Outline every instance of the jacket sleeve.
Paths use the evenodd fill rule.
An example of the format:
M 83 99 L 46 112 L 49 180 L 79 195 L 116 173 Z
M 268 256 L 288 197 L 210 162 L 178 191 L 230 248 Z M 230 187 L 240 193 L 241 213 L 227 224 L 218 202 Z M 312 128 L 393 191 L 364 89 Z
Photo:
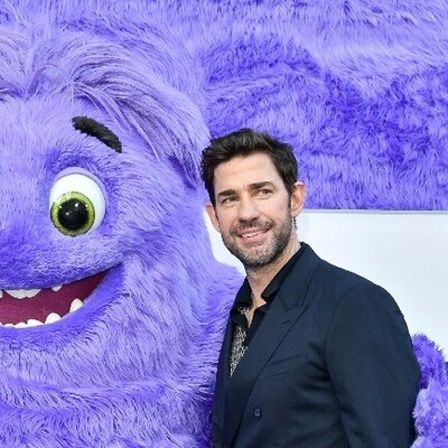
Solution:
M 342 422 L 351 448 L 408 448 L 414 439 L 414 428 L 412 414 L 418 390 L 420 371 L 412 346 L 410 335 L 401 312 L 394 300 L 385 290 L 369 282 L 365 282 L 347 291 L 335 312 L 330 324 L 326 342 L 326 357 L 330 376 L 340 407 Z

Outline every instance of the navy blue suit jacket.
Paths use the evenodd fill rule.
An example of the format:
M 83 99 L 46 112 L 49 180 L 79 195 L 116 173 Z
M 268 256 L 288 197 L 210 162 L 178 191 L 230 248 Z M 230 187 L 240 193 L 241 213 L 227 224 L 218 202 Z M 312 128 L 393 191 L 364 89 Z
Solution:
M 412 413 L 417 393 L 420 374 L 405 321 L 396 303 L 385 290 L 361 277 L 336 267 L 320 259 L 309 246 L 302 244 L 304 252 L 285 280 L 233 375 L 229 379 L 229 358 L 233 329 L 228 325 L 219 361 L 213 411 L 213 439 L 215 448 L 343 448 L 409 448 L 414 438 Z

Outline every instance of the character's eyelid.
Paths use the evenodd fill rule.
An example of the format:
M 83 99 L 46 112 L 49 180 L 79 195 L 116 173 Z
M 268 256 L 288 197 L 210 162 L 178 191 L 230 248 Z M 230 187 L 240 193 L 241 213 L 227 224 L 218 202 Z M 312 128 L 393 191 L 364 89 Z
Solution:
M 96 138 L 107 146 L 115 150 L 116 152 L 121 153 L 122 151 L 122 144 L 118 136 L 114 133 L 108 128 L 104 125 L 93 119 L 85 116 L 77 116 L 72 119 L 72 123 L 75 129 L 85 134 Z
M 104 185 L 102 180 L 94 174 L 84 168 L 77 166 L 69 166 L 58 173 L 55 177 L 53 184 L 57 182 L 61 178 L 74 174 L 83 176 L 91 178 L 101 189 L 104 197 L 105 197 L 107 201 L 108 193 Z

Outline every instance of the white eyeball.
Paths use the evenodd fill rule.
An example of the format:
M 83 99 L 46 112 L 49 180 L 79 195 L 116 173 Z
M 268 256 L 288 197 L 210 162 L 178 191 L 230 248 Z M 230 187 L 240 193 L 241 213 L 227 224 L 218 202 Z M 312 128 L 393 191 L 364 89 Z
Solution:
M 56 228 L 62 233 L 69 236 L 77 236 L 86 233 L 95 229 L 100 225 L 104 218 L 106 209 L 106 203 L 103 191 L 98 182 L 86 175 L 74 173 L 59 177 L 51 188 L 49 202 L 51 219 Z

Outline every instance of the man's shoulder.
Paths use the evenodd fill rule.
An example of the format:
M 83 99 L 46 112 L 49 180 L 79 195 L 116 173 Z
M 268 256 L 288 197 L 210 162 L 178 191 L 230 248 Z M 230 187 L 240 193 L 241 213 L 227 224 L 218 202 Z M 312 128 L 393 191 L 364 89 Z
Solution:
M 390 295 L 385 289 L 359 274 L 346 269 L 321 258 L 315 253 L 309 245 L 306 245 L 307 258 L 313 260 L 315 265 L 315 269 L 312 276 L 311 281 L 341 294 L 349 290 L 356 289 L 364 289 L 377 292 L 379 294 Z

